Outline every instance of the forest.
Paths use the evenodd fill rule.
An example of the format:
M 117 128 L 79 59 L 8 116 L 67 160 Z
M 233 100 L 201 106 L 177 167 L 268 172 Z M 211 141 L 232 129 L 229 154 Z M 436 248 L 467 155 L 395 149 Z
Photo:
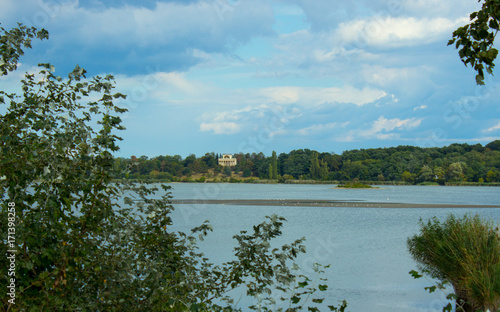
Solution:
M 125 158 L 116 158 L 115 165 L 122 172 L 129 172 L 118 178 L 139 179 L 148 179 L 179 182 L 192 182 L 225 181 L 234 182 L 262 180 L 273 180 L 286 183 L 295 180 L 336 181 L 350 181 L 354 179 L 376 183 L 398 182 L 408 184 L 448 184 L 469 182 L 484 183 L 500 182 L 500 140 L 495 140 L 485 145 L 453 144 L 443 147 L 434 147 L 426 148 L 411 146 L 402 146 L 386 148 L 360 149 L 345 151 L 340 155 L 332 153 L 322 153 L 307 149 L 300 149 L 278 155 L 274 151 L 270 157 L 262 153 L 242 154 L 232 154 L 237 160 L 237 165 L 233 167 L 225 167 L 218 165 L 218 159 L 222 154 L 212 152 L 200 157 L 192 154 L 183 159 L 181 156 L 159 156 L 152 158 L 145 156 Z

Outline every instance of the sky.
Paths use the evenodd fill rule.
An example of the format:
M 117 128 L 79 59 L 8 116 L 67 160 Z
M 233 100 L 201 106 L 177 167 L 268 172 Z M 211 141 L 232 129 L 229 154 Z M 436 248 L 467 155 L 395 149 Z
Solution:
M 52 63 L 57 74 L 65 77 L 77 64 L 88 71 L 88 76 L 114 74 L 117 83 L 116 90 L 128 96 L 117 104 L 129 110 L 122 117 L 126 130 L 118 133 L 123 139 L 117 156 L 204 155 L 208 152 L 225 153 L 286 153 L 296 149 L 309 149 L 340 154 L 345 150 L 410 145 L 425 147 L 444 146 L 454 143 L 485 144 L 500 138 L 500 80 L 495 76 L 488 76 L 484 87 L 476 86 L 474 70 L 462 65 L 454 46 L 446 46 L 454 30 L 468 22 L 470 13 L 481 8 L 477 0 L 361 0 L 345 1 L 323 0 L 123 0 L 80 0 L 0 0 L 0 24 L 8 30 L 19 23 L 49 30 L 49 41 L 35 42 L 20 62 L 18 72 L 0 79 L 3 88 L 15 87 L 24 73 L 35 71 L 38 63 Z

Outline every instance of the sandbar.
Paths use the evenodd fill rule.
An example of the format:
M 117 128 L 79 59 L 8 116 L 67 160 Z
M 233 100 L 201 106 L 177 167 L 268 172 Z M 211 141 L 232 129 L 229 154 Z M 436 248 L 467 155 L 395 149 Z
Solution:
M 500 208 L 500 205 L 481 205 L 459 204 L 427 203 L 405 203 L 383 202 L 371 202 L 352 200 L 329 200 L 307 199 L 200 199 L 174 199 L 170 201 L 174 205 L 188 204 L 193 205 L 239 205 L 262 206 L 291 206 L 314 207 L 350 207 L 373 208 Z

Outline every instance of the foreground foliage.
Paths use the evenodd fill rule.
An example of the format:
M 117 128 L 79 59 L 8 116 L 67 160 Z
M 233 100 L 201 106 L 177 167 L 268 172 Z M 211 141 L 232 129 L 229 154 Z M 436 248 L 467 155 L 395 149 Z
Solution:
M 207 222 L 187 233 L 175 232 L 172 224 L 169 186 L 161 185 L 162 190 L 147 185 L 113 182 L 119 174 L 112 153 L 118 150 L 116 130 L 123 130 L 119 114 L 125 112 L 114 103 L 126 96 L 114 92 L 113 76 L 86 78 L 84 70 L 78 67 L 64 79 L 55 75 L 51 64 L 41 64 L 39 74 L 27 73 L 21 84 L 22 95 L 0 92 L 0 138 L 0 191 L 1 203 L 0 288 L 6 290 L 10 282 L 15 284 L 15 297 L 2 297 L 0 311 L 241 311 L 227 293 L 234 289 L 243 289 L 248 296 L 258 298 L 249 309 L 260 311 L 297 311 L 305 309 L 317 311 L 326 305 L 318 294 L 327 290 L 322 277 L 323 267 L 319 264 L 314 267 L 318 279 L 313 283 L 293 261 L 304 251 L 303 238 L 277 248 L 272 248 L 272 241 L 281 234 L 284 218 L 272 215 L 248 233 L 244 231 L 236 236 L 235 259 L 218 266 L 210 263 L 198 249 L 196 242 L 213 230 Z M 1 76 L 15 70 L 23 48 L 30 47 L 30 37 L 47 38 L 47 32 L 21 26 L 10 31 L 0 28 L 0 44 L 2 56 Z M 346 301 L 337 306 L 329 306 L 330 311 L 345 311 Z M 13 242 L 5 229 L 9 221 L 15 232 Z M 8 220 L 8 211 L 15 207 L 15 221 Z M 13 276 L 7 272 L 14 262 Z
M 441 281 L 439 288 L 443 289 L 445 284 L 450 284 L 453 288 L 457 305 L 465 311 L 487 310 L 496 311 L 500 309 L 500 235 L 498 227 L 491 222 L 482 221 L 478 216 L 472 217 L 466 215 L 461 220 L 451 215 L 442 223 L 435 218 L 425 223 L 421 221 L 421 233 L 408 239 L 408 248 L 411 255 L 420 265 L 422 270 L 433 278 L 437 278 Z M 416 272 L 412 272 L 414 277 L 420 277 Z
M 470 23 L 459 28 L 453 32 L 453 38 L 449 40 L 448 45 L 454 45 L 459 51 L 459 55 L 462 61 L 466 66 L 470 64 L 477 73 L 475 82 L 479 85 L 484 85 L 484 71 L 493 75 L 494 63 L 499 51 L 494 46 L 494 40 L 499 30 L 500 16 L 500 3 L 496 0 L 480 0 L 477 2 L 483 2 L 480 10 L 470 14 Z

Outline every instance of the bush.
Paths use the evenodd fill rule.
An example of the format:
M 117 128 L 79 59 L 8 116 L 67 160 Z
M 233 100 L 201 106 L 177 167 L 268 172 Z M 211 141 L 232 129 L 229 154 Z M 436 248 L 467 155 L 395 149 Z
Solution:
M 442 223 L 434 217 L 425 224 L 422 220 L 420 234 L 409 238 L 407 242 L 409 251 L 413 258 L 418 262 L 422 269 L 432 277 L 451 284 L 458 299 L 456 303 L 465 302 L 464 311 L 474 311 L 478 309 L 496 311 L 500 308 L 500 237 L 497 226 L 492 223 L 481 220 L 478 216 L 472 217 L 466 215 L 461 220 L 451 215 Z

